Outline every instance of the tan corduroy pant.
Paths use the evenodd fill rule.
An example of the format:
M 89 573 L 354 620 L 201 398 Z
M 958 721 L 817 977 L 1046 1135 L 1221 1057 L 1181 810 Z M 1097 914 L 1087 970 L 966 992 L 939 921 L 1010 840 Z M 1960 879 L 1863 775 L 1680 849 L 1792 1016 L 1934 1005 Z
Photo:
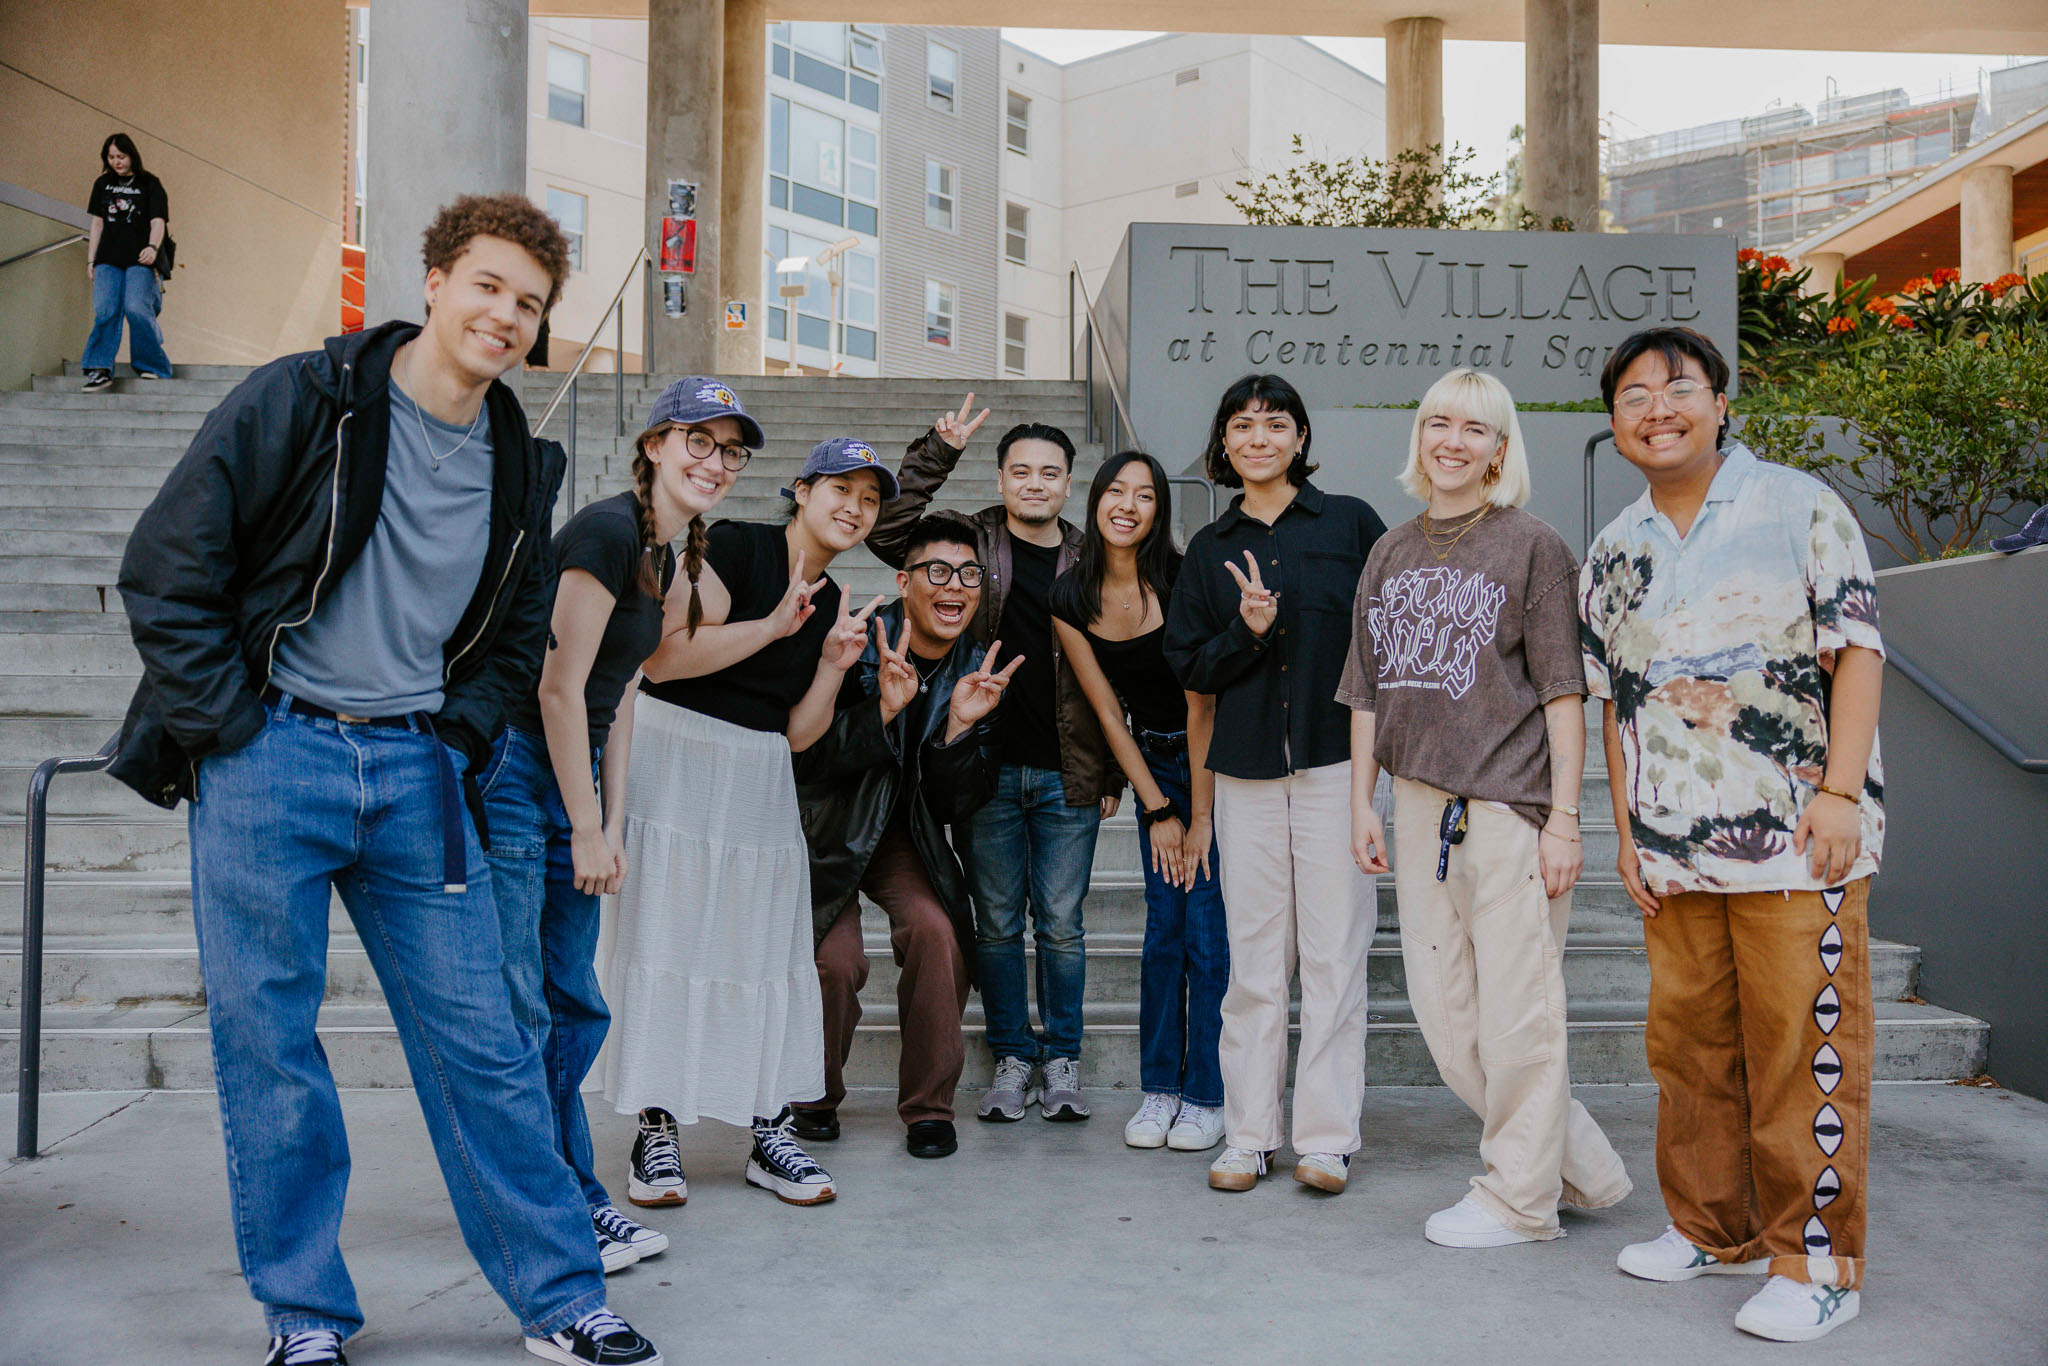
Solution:
M 1426 784 L 1395 778 L 1394 868 L 1407 990 L 1421 1031 L 1443 1080 L 1482 1121 L 1480 1153 L 1484 1171 L 1470 1182 L 1476 1199 L 1509 1226 L 1538 1239 L 1557 1237 L 1559 1200 L 1594 1209 L 1618 1202 L 1633 1189 L 1622 1162 L 1592 1116 L 1570 1095 L 1562 951 L 1570 916 L 1570 895 L 1550 900 L 1543 889 L 1535 828 L 1500 802 L 1471 802 L 1465 839 L 1451 850 L 1445 882 L 1436 881 L 1442 812 L 1451 795 Z
M 1230 957 L 1229 984 L 1222 1003 L 1219 1058 L 1225 1089 L 1225 1141 L 1232 1146 L 1271 1151 L 1282 1145 L 1282 1096 L 1287 1083 L 1290 983 L 1298 962 L 1302 996 L 1293 1106 L 1293 1147 L 1297 1153 L 1351 1154 L 1360 1146 L 1367 1011 L 1367 958 L 1377 921 L 1372 879 L 1360 874 L 1350 855 L 1350 765 L 1348 761 L 1269 780 L 1216 779 L 1215 816 Z

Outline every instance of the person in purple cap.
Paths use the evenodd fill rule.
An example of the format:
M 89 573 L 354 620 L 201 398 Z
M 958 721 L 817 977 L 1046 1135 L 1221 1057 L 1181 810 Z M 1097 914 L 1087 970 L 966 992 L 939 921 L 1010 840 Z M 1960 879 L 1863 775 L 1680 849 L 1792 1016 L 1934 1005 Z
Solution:
M 837 1195 L 832 1179 L 793 1139 L 790 1104 L 825 1092 L 823 1005 L 814 959 L 808 849 L 800 821 L 791 757 L 826 733 L 845 672 L 862 655 L 868 616 L 882 599 L 851 613 L 826 568 L 864 539 L 897 481 L 866 443 L 837 437 L 816 446 L 791 490 L 793 513 L 785 524 L 727 521 L 693 533 L 668 598 L 661 642 L 643 665 L 625 770 L 623 853 L 612 940 L 603 969 L 604 992 L 620 1028 L 605 1064 L 605 1092 L 620 1113 L 637 1113 L 640 1128 L 631 1151 L 628 1198 L 640 1206 L 680 1205 L 688 1199 L 677 1128 L 705 1117 L 751 1128 L 754 1140 L 744 1179 L 794 1205 L 822 1204 Z M 719 447 L 720 460 L 700 459 L 688 474 L 701 485 L 725 481 L 762 435 L 728 386 L 709 378 L 686 380 L 666 393 L 653 415 Z

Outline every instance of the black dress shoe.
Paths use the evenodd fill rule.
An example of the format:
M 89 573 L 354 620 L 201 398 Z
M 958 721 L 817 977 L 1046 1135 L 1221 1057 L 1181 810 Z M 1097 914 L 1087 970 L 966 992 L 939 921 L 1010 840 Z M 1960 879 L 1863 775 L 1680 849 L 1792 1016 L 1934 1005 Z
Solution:
M 812 1142 L 824 1142 L 837 1140 L 842 1132 L 836 1109 L 811 1109 L 792 1107 L 791 1132 L 800 1140 Z
M 946 1120 L 915 1121 L 909 1125 L 906 1141 L 906 1149 L 912 1157 L 931 1159 L 949 1156 L 957 1151 L 958 1143 L 954 1123 Z

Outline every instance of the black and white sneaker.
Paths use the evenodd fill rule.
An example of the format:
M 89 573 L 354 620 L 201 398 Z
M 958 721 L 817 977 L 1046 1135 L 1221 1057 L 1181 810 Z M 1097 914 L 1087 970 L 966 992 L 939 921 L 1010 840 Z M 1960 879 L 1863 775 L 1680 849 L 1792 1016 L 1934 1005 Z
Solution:
M 592 1222 L 605 1275 L 611 1274 L 647 1257 L 658 1255 L 669 1248 L 669 1238 L 665 1233 L 640 1225 L 608 1205 L 592 1211 Z
M 82 392 L 91 393 L 103 391 L 111 387 L 113 383 L 113 376 L 111 371 L 103 369 L 92 369 L 84 372 L 84 381 L 81 387 Z
M 679 1128 L 673 1116 L 660 1108 L 646 1108 L 639 1113 L 639 1131 L 631 1152 L 628 1192 L 630 1202 L 643 1207 L 680 1206 L 687 1202 L 687 1179 L 678 1154 Z
M 753 1127 L 755 1142 L 744 1173 L 747 1183 L 769 1190 L 786 1203 L 809 1206 L 827 1202 L 836 1198 L 836 1190 L 829 1175 L 791 1137 L 792 1109 L 786 1105 L 779 1116 L 771 1121 L 756 1116 Z
M 663 1358 L 655 1347 L 610 1310 L 598 1310 L 584 1316 L 569 1327 L 550 1336 L 524 1338 L 526 1349 L 533 1355 L 569 1366 L 661 1366 Z
M 347 1359 L 341 1348 L 341 1337 L 335 1330 L 306 1330 L 273 1336 L 264 1366 L 346 1366 Z

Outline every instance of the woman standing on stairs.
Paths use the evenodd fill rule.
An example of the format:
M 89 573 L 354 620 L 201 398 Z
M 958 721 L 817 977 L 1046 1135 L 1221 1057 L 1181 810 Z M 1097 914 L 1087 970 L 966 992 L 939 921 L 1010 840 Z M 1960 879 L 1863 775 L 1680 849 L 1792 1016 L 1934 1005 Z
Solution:
M 88 253 L 94 320 L 83 354 L 84 392 L 97 392 L 111 387 L 125 319 L 129 337 L 131 359 L 140 379 L 168 379 L 172 373 L 158 318 L 162 303 L 162 279 L 168 279 L 168 261 L 159 277 L 159 254 L 167 249 L 168 197 L 159 179 L 144 169 L 139 151 L 127 132 L 113 132 L 102 142 L 103 173 L 94 181 L 89 200 Z
M 1228 950 L 1211 823 L 1214 777 L 1206 768 L 1214 699 L 1182 690 L 1167 662 L 1163 647 L 1167 606 L 1182 557 L 1173 545 L 1170 488 L 1164 467 L 1152 456 L 1128 450 L 1107 460 L 1093 479 L 1078 560 L 1054 585 L 1051 605 L 1060 644 L 1100 722 L 1109 747 L 1137 795 L 1146 914 L 1141 961 L 1139 1032 L 1143 1102 L 1124 1130 L 1132 1147 L 1206 1151 L 1223 1137 L 1223 1085 L 1217 1054 L 1221 1003 L 1228 976 Z
M 620 1215 L 597 1175 L 580 1087 L 606 1036 L 610 1018 L 596 974 L 600 895 L 618 893 L 624 868 L 625 791 L 634 709 L 619 706 L 640 665 L 662 642 L 664 596 L 677 577 L 672 542 L 688 531 L 683 575 L 694 586 L 701 577 L 708 513 L 723 498 L 762 440 L 761 429 L 722 385 L 704 378 L 685 378 L 663 390 L 632 454 L 633 488 L 578 510 L 552 542 L 557 582 L 539 688 L 514 705 L 481 781 L 492 840 L 489 854 L 504 951 L 504 972 L 518 1023 L 539 1039 L 562 1153 L 582 1185 L 606 1273 L 667 1250 L 668 1237 Z
M 1528 466 L 1512 398 L 1500 380 L 1461 368 L 1436 381 L 1419 405 L 1401 482 L 1426 510 L 1380 538 L 1357 587 L 1353 643 L 1337 698 L 1352 708 L 1353 856 L 1366 874 L 1394 871 L 1406 987 L 1421 1031 L 1444 1081 L 1482 1119 L 1481 1172 L 1460 1202 L 1429 1217 L 1424 1236 L 1445 1247 L 1493 1247 L 1559 1238 L 1558 1205 L 1597 1209 L 1621 1201 L 1632 1188 L 1619 1156 L 1569 1088 L 1562 952 L 1582 856 L 1577 803 L 1584 759 L 1585 731 L 1574 556 L 1554 529 L 1520 509 L 1531 493 Z M 1395 858 L 1370 799 L 1381 767 L 1394 777 Z
M 680 1205 L 688 1198 L 677 1127 L 705 1117 L 751 1127 L 754 1140 L 744 1179 L 795 1205 L 833 1200 L 835 1184 L 792 1137 L 789 1102 L 814 1100 L 825 1092 L 823 1016 L 814 958 L 808 848 L 800 824 L 792 760 L 830 726 L 844 672 L 862 655 L 868 616 L 881 599 L 851 614 L 825 568 L 864 539 L 897 482 L 866 443 L 836 437 L 815 447 L 788 495 L 795 505 L 787 525 L 723 521 L 694 541 L 684 561 L 692 582 L 671 588 L 661 644 L 643 664 L 625 784 L 624 868 L 604 974 L 605 995 L 620 1023 L 618 1044 L 606 1060 L 606 1093 L 621 1113 L 638 1113 L 639 1131 L 631 1152 L 629 1199 L 641 1206 Z M 739 401 L 724 384 L 696 380 L 695 400 L 738 413 Z M 719 464 L 701 460 L 690 473 L 700 481 L 732 478 Z M 718 436 L 722 466 L 746 463 L 728 435 Z

